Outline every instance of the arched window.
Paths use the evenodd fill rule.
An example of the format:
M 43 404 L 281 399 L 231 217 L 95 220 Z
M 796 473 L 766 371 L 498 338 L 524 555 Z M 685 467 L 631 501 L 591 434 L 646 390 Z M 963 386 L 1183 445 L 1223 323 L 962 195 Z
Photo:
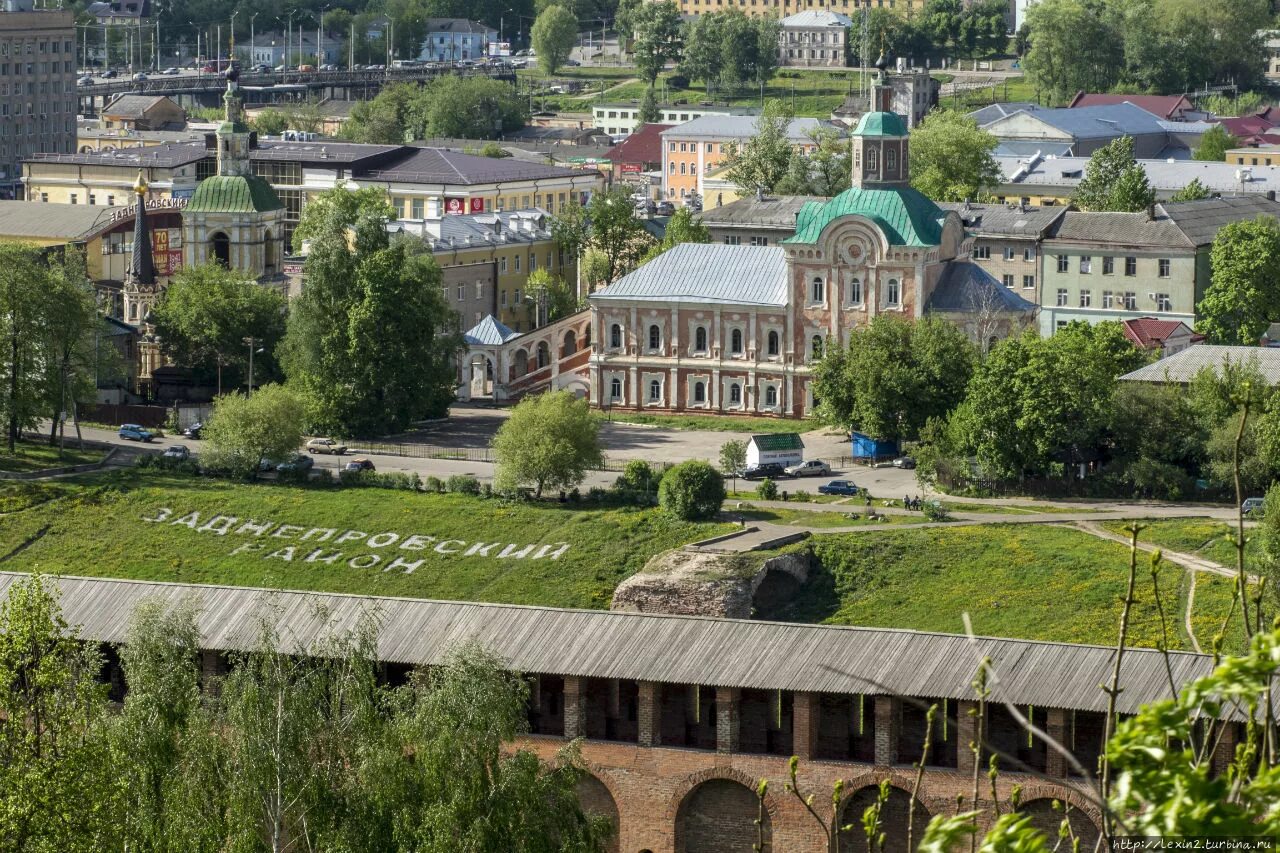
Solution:
M 730 387 L 730 403 L 736 405 L 742 403 L 742 390 L 740 385 L 734 382 Z
M 661 345 L 661 331 L 659 326 L 655 324 L 649 327 L 649 349 L 654 350 L 659 349 Z
M 897 306 L 900 302 L 901 295 L 900 292 L 900 285 L 898 279 L 890 279 L 888 283 L 886 300 L 888 305 Z
M 777 356 L 779 353 L 779 337 L 777 331 L 770 331 L 767 336 L 767 355 L 772 356 Z
M 811 341 L 811 359 L 815 361 L 821 359 L 823 354 L 823 338 L 819 335 L 814 335 Z
M 817 303 L 823 302 L 825 293 L 824 282 L 821 277 L 814 277 L 811 283 L 810 298 L 810 302 Z
M 770 385 L 766 387 L 765 398 L 765 402 L 766 406 L 771 407 L 777 406 L 778 399 L 776 386 Z
M 230 262 L 230 243 L 228 235 L 223 232 L 217 232 L 211 236 L 211 249 L 214 262 L 225 268 L 229 268 Z
M 861 150 L 855 147 L 853 154 L 854 154 L 854 167 L 857 168 L 861 166 Z
M 695 403 L 701 403 L 705 402 L 705 384 L 700 381 L 695 383 L 693 397 Z
M 694 350 L 700 352 L 705 352 L 707 349 L 707 333 L 704 327 L 699 326 L 695 330 L 695 343 Z
M 563 356 L 568 356 L 577 351 L 576 336 L 573 330 L 568 330 L 565 335 L 563 341 Z
M 867 171 L 873 172 L 877 170 L 878 166 L 878 153 L 876 148 L 867 148 L 866 165 Z
M 888 148 L 885 153 L 885 164 L 887 173 L 896 173 L 897 167 L 897 151 L 893 148 Z
M 849 300 L 850 304 L 859 304 L 863 302 L 862 283 L 860 279 L 856 277 L 850 280 L 849 289 Z
M 738 329 L 733 329 L 731 333 L 731 352 L 735 354 L 741 354 L 743 350 L 742 341 L 742 332 Z
M 276 242 L 271 231 L 267 231 L 265 235 L 264 246 L 264 272 L 267 274 L 275 274 L 277 263 L 276 256 Z
M 619 324 L 612 324 L 610 331 L 610 344 L 611 348 L 621 348 L 622 344 L 622 331 Z
M 616 401 L 622 399 L 622 381 L 618 378 L 612 378 L 610 385 L 610 399 Z
M 651 380 L 649 384 L 649 401 L 661 401 L 661 382 L 658 380 Z

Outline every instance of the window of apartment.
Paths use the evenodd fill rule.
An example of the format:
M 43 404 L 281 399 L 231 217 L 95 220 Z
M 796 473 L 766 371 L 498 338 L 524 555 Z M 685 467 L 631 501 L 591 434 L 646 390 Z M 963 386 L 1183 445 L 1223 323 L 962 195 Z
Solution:
M 1171 261 L 1167 258 L 1162 258 L 1158 260 L 1158 274 L 1160 278 L 1169 278 L 1171 270 Z
M 521 260 L 522 256 L 518 254 L 514 256 L 514 268 L 515 272 L 521 272 Z
M 1081 290 L 1079 296 L 1079 307 L 1084 308 L 1089 308 L 1091 305 L 1091 290 Z
M 115 198 L 114 194 L 108 194 L 106 202 L 108 206 L 115 206 Z
M 709 154 L 713 152 L 713 143 L 707 142 L 705 145 L 705 152 Z
M 990 247 L 983 245 L 981 246 L 975 246 L 973 250 L 973 256 L 975 260 L 986 260 L 990 258 Z
M 424 219 L 424 199 L 415 198 L 411 200 L 411 218 L 417 220 Z
M 661 400 L 661 382 L 658 380 L 651 380 L 649 384 L 649 400 L 652 402 L 656 402 Z
M 669 162 L 669 174 L 674 175 L 676 170 L 676 162 Z
M 648 345 L 650 350 L 656 350 L 660 348 L 661 344 L 661 331 L 658 325 L 654 324 L 649 327 L 648 336 Z
M 1015 282 L 1015 278 L 1013 274 L 1004 274 L 1002 277 L 1002 281 L 1005 287 L 1011 288 L 1014 287 Z
M 1065 288 L 1058 288 L 1056 296 L 1056 305 L 1059 307 L 1065 307 L 1068 303 L 1068 290 Z
M 536 253 L 531 253 L 529 259 L 529 269 L 530 273 L 535 272 L 537 268 L 537 258 Z
M 726 235 L 723 242 L 727 245 L 740 245 L 740 236 L 734 235 Z
M 1105 275 L 1112 275 L 1114 272 L 1114 258 L 1110 256 L 1104 256 L 1102 260 L 1103 261 L 1102 274 Z
M 1157 311 L 1164 312 L 1170 312 L 1173 310 L 1171 297 L 1166 293 L 1155 293 Z
M 900 304 L 900 282 L 896 279 L 889 279 L 887 287 L 887 294 L 886 303 L 891 306 L 896 306 Z
M 679 146 L 679 150 L 682 152 L 687 152 L 687 143 L 683 142 L 681 142 Z
M 1035 248 L 1025 248 L 1023 251 L 1023 260 L 1026 262 L 1033 262 L 1035 259 Z
M 740 385 L 734 382 L 730 387 L 730 405 L 740 405 L 742 401 L 742 390 Z
M 684 176 L 687 172 L 687 164 L 682 161 L 679 165 L 679 173 Z
M 1079 260 L 1079 270 L 1080 274 L 1091 274 L 1091 256 L 1081 256 Z
M 810 295 L 810 303 L 820 303 L 824 301 L 824 280 L 820 277 L 814 277 L 811 282 Z
M 755 246 L 769 246 L 769 241 L 767 237 L 755 236 L 750 237 L 750 245 Z
M 1069 256 L 1061 255 L 1057 257 L 1057 273 L 1064 273 L 1068 272 Z
M 1015 256 L 1015 250 L 1011 247 L 1005 247 L 1003 251 L 1003 259 L 1007 261 L 1012 261 Z
M 1137 257 L 1125 257 L 1125 270 L 1124 272 L 1125 276 L 1132 277 L 1137 275 Z
M 73 205 L 78 203 L 78 193 L 69 193 L 69 203 Z
M 40 192 L 40 201 L 43 203 L 47 203 L 49 201 L 47 192 Z
M 475 298 L 478 300 L 483 298 L 484 292 L 484 285 L 483 281 L 477 281 L 475 284 Z
M 505 274 L 508 270 L 508 264 L 506 256 L 499 257 L 499 270 L 500 274 Z
M 622 399 L 622 383 L 620 379 L 615 377 L 611 379 L 610 386 L 610 398 L 614 401 L 618 401 Z
M 850 304 L 859 304 L 863 302 L 862 285 L 860 279 L 856 277 L 850 280 L 849 287 L 849 300 Z
M 96 205 L 96 195 L 92 192 L 87 195 L 87 205 Z
M 1112 309 L 1114 306 L 1114 296 L 1112 292 L 1108 290 L 1104 290 L 1102 293 L 1102 309 Z
M 669 145 L 669 151 L 674 152 L 677 150 L 676 147 L 676 143 L 674 142 L 670 142 Z
M 1024 289 L 1034 289 L 1036 282 L 1035 275 L 1024 275 L 1023 277 L 1022 284 Z
M 1136 293 L 1132 291 L 1126 291 L 1123 296 L 1123 308 L 1126 310 L 1132 311 L 1136 310 Z
M 458 285 L 456 289 L 456 297 L 458 301 L 464 301 L 464 286 Z
M 768 356 L 777 356 L 779 353 L 779 336 L 777 332 L 771 330 L 767 336 L 767 347 L 766 351 Z
M 505 307 L 507 304 L 507 292 L 504 288 L 500 293 L 500 305 Z

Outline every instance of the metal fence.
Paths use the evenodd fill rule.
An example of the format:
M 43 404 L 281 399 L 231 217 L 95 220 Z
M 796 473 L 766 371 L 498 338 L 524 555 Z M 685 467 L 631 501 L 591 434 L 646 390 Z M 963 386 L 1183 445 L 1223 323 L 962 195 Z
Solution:
M 453 460 L 457 461 L 491 463 L 496 461 L 491 447 L 477 447 L 461 448 L 411 443 L 353 442 L 348 445 L 349 453 L 358 453 L 397 456 L 407 458 Z M 621 472 L 630 460 L 606 457 L 596 470 Z M 657 466 L 661 471 L 670 466 L 664 462 Z

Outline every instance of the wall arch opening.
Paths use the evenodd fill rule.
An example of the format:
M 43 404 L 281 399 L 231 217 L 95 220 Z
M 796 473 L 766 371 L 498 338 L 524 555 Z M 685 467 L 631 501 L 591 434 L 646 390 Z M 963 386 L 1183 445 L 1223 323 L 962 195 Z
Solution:
M 880 815 L 880 831 L 885 834 L 885 842 L 881 848 L 882 853 L 910 853 L 919 842 L 931 817 L 929 811 L 917 800 L 913 803 L 910 794 L 898 788 L 890 788 L 889 797 L 882 807 Z M 841 826 L 853 824 L 851 829 L 841 833 L 841 847 L 849 850 L 865 848 L 867 840 L 862 825 L 862 817 L 867 808 L 876 803 L 878 792 L 877 787 L 869 786 L 859 790 L 847 799 L 841 811 Z M 912 835 L 912 844 L 909 849 L 907 842 L 907 830 L 909 806 L 913 806 Z
M 1063 811 L 1053 809 L 1053 800 L 1045 798 L 1031 800 L 1021 805 L 1019 811 L 1031 817 L 1031 826 L 1044 834 L 1051 846 L 1056 842 L 1064 816 Z M 1087 814 L 1075 807 L 1069 807 L 1067 818 L 1076 837 L 1080 839 L 1080 850 L 1092 850 L 1096 845 L 1100 831 Z
M 739 853 L 744 850 L 751 850 L 757 842 L 757 827 L 753 824 L 759 813 L 759 804 L 755 793 L 745 785 L 729 779 L 710 779 L 700 784 L 684 797 L 677 812 L 675 830 L 675 853 Z M 772 852 L 770 819 L 766 811 L 763 822 L 764 840 L 764 853 Z
M 581 806 L 585 814 L 607 818 L 613 828 L 613 834 L 604 846 L 607 853 L 619 853 L 619 812 L 616 802 L 607 787 L 596 777 L 588 773 L 583 775 L 576 786 L 576 792 Z
M 210 245 L 212 260 L 224 268 L 230 268 L 230 243 L 228 235 L 224 232 L 216 232 L 210 238 Z

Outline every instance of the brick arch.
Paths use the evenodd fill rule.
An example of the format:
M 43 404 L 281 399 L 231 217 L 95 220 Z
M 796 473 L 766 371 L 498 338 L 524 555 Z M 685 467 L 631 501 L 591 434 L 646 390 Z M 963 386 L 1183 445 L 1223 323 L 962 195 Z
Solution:
M 882 849 L 885 853 L 907 853 L 905 832 L 908 809 L 915 814 L 912 830 L 913 841 L 917 846 L 926 826 L 936 811 L 929 806 L 923 789 L 912 802 L 911 795 L 914 779 L 909 782 L 904 778 L 889 775 L 890 794 L 881 817 L 882 829 L 887 836 Z M 858 849 L 865 838 L 861 824 L 861 813 L 875 800 L 879 783 L 886 778 L 883 774 L 864 774 L 848 784 L 849 793 L 841 802 L 839 813 L 840 825 L 851 824 L 852 828 L 842 835 L 842 846 L 851 845 L 849 849 Z
M 721 779 L 740 783 L 753 792 L 757 790 L 760 779 L 751 777 L 740 771 L 730 767 L 713 767 L 689 775 L 680 780 L 675 787 L 676 792 L 669 800 L 665 815 L 666 822 L 670 824 L 675 820 L 679 807 L 684 800 L 696 787 L 704 782 L 715 779 Z M 771 785 L 765 797 L 765 807 L 771 821 L 777 820 L 777 807 Z
M 1088 799 L 1084 794 L 1073 787 L 1041 784 L 1026 785 L 1022 790 L 1020 800 L 1022 804 L 1041 799 L 1051 800 L 1056 799 L 1066 803 L 1089 818 L 1096 825 L 1101 825 L 1102 819 L 1102 813 L 1099 807 Z
M 1086 810 L 1064 797 L 1038 797 L 1020 801 L 1019 812 L 1030 816 L 1033 827 L 1044 833 L 1050 846 L 1057 843 L 1057 835 L 1062 819 L 1062 814 L 1052 809 L 1052 803 L 1055 799 L 1069 804 L 1072 830 L 1080 841 L 1080 850 L 1090 850 L 1094 849 L 1101 834 L 1099 822 Z
M 613 833 L 605 846 L 606 853 L 620 853 L 621 819 L 618 796 L 598 773 L 586 772 L 579 779 L 575 789 L 580 805 L 586 814 L 608 818 L 613 827 Z
M 755 822 L 759 813 L 759 802 L 756 795 L 757 784 L 741 773 L 705 771 L 685 780 L 693 782 L 679 802 L 671 819 L 675 853 L 738 853 L 755 845 L 760 831 Z M 763 827 L 763 853 L 773 853 L 773 828 L 777 821 L 770 799 L 766 794 Z

